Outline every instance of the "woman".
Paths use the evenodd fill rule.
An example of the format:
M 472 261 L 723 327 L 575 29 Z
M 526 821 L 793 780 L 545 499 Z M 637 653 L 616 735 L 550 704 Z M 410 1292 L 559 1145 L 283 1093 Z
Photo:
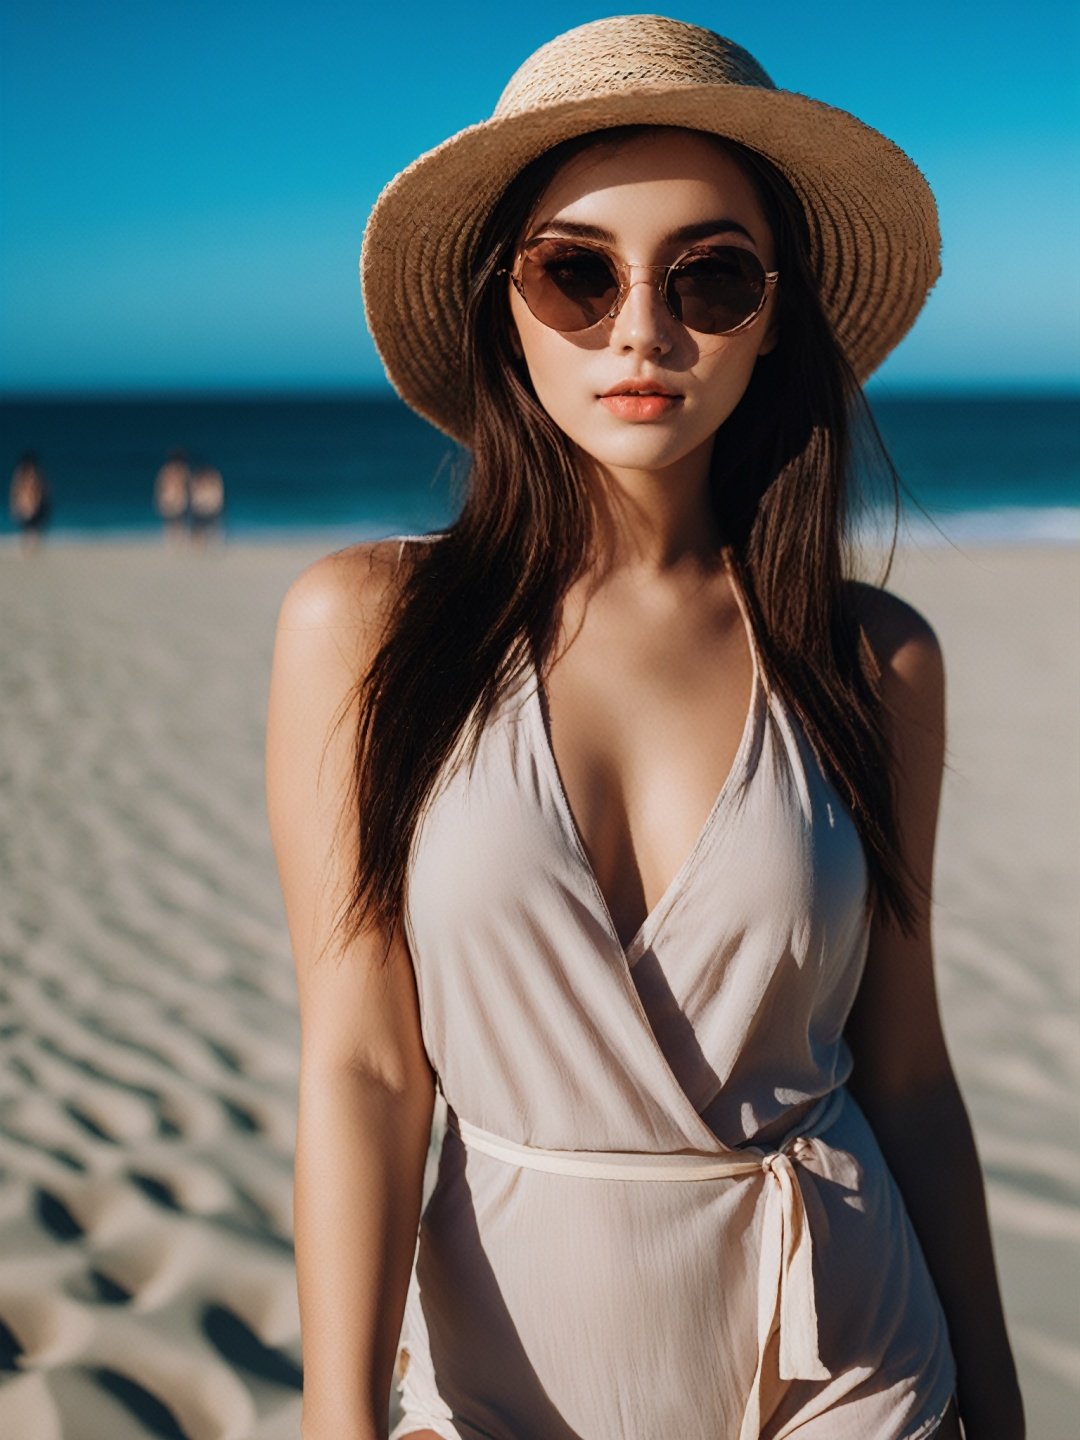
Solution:
M 1024 1432 L 972 1137 L 941 1035 L 929 948 L 930 872 L 943 749 L 942 662 L 932 630 L 909 606 L 842 569 L 849 435 L 864 378 L 908 329 L 938 271 L 933 198 L 907 157 L 850 116 L 776 89 L 750 55 L 709 32 L 651 16 L 588 25 L 543 47 L 513 78 L 494 116 L 416 161 L 381 196 L 364 239 L 364 290 L 370 325 L 393 382 L 413 406 L 473 451 L 462 514 L 444 534 L 343 550 L 313 565 L 292 586 L 279 616 L 268 731 L 268 803 L 299 978 L 303 1037 L 296 1179 L 296 1238 L 305 1363 L 304 1439 L 382 1436 L 402 1317 L 403 1415 L 393 1437 L 536 1440 L 684 1437 L 958 1437 L 1013 1440 Z M 437 1181 L 416 1236 L 435 1085 L 449 1106 Z

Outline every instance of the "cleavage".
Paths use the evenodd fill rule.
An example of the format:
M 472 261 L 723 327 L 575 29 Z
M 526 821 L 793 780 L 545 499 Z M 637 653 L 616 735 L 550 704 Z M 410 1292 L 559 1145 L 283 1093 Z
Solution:
M 602 651 L 593 643 L 583 644 L 585 630 L 558 658 L 543 683 L 545 719 L 552 756 L 570 814 L 618 938 L 625 951 L 692 856 L 735 763 L 748 720 L 753 684 L 753 660 L 741 614 L 737 613 L 703 644 L 660 647 L 646 640 Z

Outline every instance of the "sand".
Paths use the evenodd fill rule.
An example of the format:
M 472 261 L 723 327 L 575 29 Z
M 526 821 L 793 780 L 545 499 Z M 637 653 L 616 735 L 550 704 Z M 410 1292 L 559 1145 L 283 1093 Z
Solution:
M 292 969 L 263 807 L 262 736 L 274 617 L 288 582 L 326 545 L 237 546 L 217 553 L 181 554 L 142 544 L 49 547 L 37 557 L 0 552 L 0 689 L 5 701 L 0 743 L 0 1027 L 0 1433 L 15 1440 L 122 1440 L 159 1435 L 205 1440 L 295 1440 L 299 1410 L 299 1341 L 290 1247 L 290 1172 L 298 1041 Z M 900 556 L 892 584 L 930 617 L 945 645 L 950 681 L 951 744 L 939 849 L 937 931 L 941 1000 L 948 1035 L 984 1159 L 1008 1313 L 1024 1380 L 1032 1440 L 1067 1440 L 1080 1402 L 1080 1157 L 1076 1097 L 1080 1083 L 1080 754 L 1078 723 L 1080 552 L 1063 548 L 910 550 Z

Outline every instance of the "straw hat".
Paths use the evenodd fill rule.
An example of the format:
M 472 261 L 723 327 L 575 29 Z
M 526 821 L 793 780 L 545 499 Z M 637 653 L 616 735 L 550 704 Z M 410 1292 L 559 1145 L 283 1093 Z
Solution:
M 535 51 L 513 75 L 489 120 L 468 127 L 413 162 L 384 188 L 368 221 L 361 257 L 363 295 L 369 328 L 391 381 L 408 404 L 448 434 L 467 443 L 469 405 L 462 391 L 460 355 L 463 311 L 475 241 L 498 197 L 522 167 L 557 143 L 590 131 L 631 124 L 686 127 L 726 136 L 761 153 L 785 175 L 803 204 L 809 225 L 812 261 L 826 313 L 860 381 L 865 379 L 909 330 L 940 270 L 937 213 L 930 187 L 912 161 L 895 144 L 847 113 L 793 92 L 779 90 L 754 58 L 737 45 L 708 30 L 659 16 L 636 15 L 599 20 L 567 32 Z

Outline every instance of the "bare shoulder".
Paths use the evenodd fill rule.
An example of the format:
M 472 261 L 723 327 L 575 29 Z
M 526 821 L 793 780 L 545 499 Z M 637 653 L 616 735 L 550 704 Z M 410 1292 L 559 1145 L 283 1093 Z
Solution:
M 291 583 L 281 604 L 278 620 L 278 631 L 320 632 L 359 640 L 378 628 L 384 618 L 396 585 L 400 540 L 390 539 L 356 544 L 328 554 L 307 566 Z
M 360 544 L 326 555 L 306 567 L 291 583 L 280 605 L 274 641 L 267 712 L 267 776 L 274 796 L 286 796 L 288 808 L 295 809 L 298 793 L 323 771 L 324 750 L 347 716 L 357 714 L 359 689 L 379 648 L 392 610 L 399 542 L 392 540 Z M 331 782 L 339 788 L 346 784 L 352 761 L 347 744 L 336 745 L 337 770 Z
M 863 582 L 850 581 L 847 588 L 848 599 L 880 671 L 882 696 L 890 710 L 929 720 L 938 715 L 943 703 L 945 679 L 944 657 L 939 639 L 929 621 L 911 604 L 889 591 Z

